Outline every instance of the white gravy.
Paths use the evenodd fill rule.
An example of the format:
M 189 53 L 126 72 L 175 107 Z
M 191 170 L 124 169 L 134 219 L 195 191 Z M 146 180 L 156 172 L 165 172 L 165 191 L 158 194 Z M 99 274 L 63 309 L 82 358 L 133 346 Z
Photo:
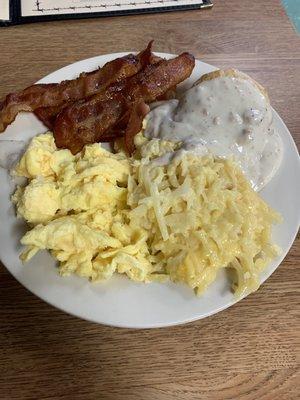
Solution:
M 255 190 L 259 190 L 269 182 L 279 167 L 282 156 L 282 145 L 280 136 L 274 130 L 272 120 L 272 111 L 268 100 L 251 80 L 233 77 L 220 77 L 215 79 L 204 81 L 186 91 L 180 99 L 161 102 L 148 114 L 145 135 L 149 138 L 160 138 L 166 140 L 182 142 L 182 148 L 186 151 L 195 151 L 199 154 L 203 154 L 208 151 L 219 157 L 227 157 L 233 155 Z

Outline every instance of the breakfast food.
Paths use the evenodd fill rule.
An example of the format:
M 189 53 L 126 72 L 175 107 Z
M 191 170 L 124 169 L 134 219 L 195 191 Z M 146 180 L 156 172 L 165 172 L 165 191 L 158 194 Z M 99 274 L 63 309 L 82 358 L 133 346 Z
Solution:
M 233 155 L 242 170 L 250 181 L 253 188 L 258 191 L 271 180 L 279 167 L 282 157 L 282 145 L 280 137 L 273 127 L 272 111 L 266 91 L 256 82 L 247 75 L 236 70 L 231 69 L 224 71 L 217 71 L 204 75 L 188 90 L 182 96 L 179 100 L 175 99 L 167 102 L 160 103 L 147 115 L 147 126 L 145 134 L 148 138 L 158 137 L 162 139 L 181 142 L 187 148 L 204 154 L 208 151 L 219 157 L 227 157 Z
M 189 77 L 194 67 L 195 60 L 193 56 L 188 53 L 184 53 L 173 59 L 169 60 L 162 60 L 155 64 L 151 64 L 137 74 L 130 78 L 112 85 L 103 93 L 96 94 L 83 102 L 77 102 L 67 107 L 60 113 L 55 122 L 54 129 L 54 136 L 58 147 L 70 149 L 73 154 L 75 154 L 82 149 L 85 144 L 93 143 L 101 141 L 101 137 L 127 115 L 129 119 L 132 112 L 136 113 L 136 106 L 152 102 L 165 93 L 170 89 Z M 141 123 L 145 113 L 140 114 Z M 131 131 L 130 137 L 134 136 Z M 135 135 L 140 130 L 136 130 Z M 126 142 L 130 142 L 127 138 Z
M 271 106 L 265 89 L 247 75 L 235 70 L 217 71 L 204 75 L 189 89 L 174 98 L 177 85 L 191 75 L 195 62 L 194 57 L 186 52 L 168 61 L 152 55 L 150 42 L 145 50 L 136 55 L 130 55 L 111 61 L 98 70 L 82 74 L 76 79 L 48 85 L 35 85 L 19 93 L 7 96 L 0 107 L 0 132 L 13 120 L 19 111 L 33 111 L 52 131 L 34 137 L 13 171 L 14 176 L 27 178 L 27 183 L 18 186 L 12 197 L 18 216 L 26 221 L 29 228 L 21 240 L 25 248 L 20 257 L 26 263 L 40 250 L 48 249 L 58 262 L 61 275 L 75 274 L 93 281 L 107 280 L 116 273 L 125 274 L 131 279 L 138 282 L 164 281 L 168 280 L 186 284 L 199 295 L 214 282 L 221 268 L 230 271 L 231 286 L 238 297 L 258 289 L 260 273 L 279 252 L 271 237 L 272 224 L 280 221 L 280 217 L 256 193 L 271 180 L 279 167 L 282 155 L 282 142 L 273 125 Z M 99 142 L 113 142 L 114 153 L 106 150 Z
M 30 112 L 34 112 L 45 124 L 48 128 L 52 128 L 56 116 L 66 105 L 78 100 L 86 98 L 96 93 L 100 90 L 106 89 L 110 84 L 134 75 L 151 62 L 152 55 L 151 51 L 152 41 L 145 50 L 137 55 L 129 54 L 121 58 L 115 59 L 107 63 L 101 68 L 88 73 L 83 73 L 76 79 L 64 81 L 60 83 L 42 84 L 33 85 L 20 92 L 9 94 L 6 97 L 0 104 L 0 132 L 3 132 L 9 124 L 13 122 L 19 112 L 23 111 Z
M 138 132 L 144 117 L 149 110 L 146 104 L 158 100 L 172 98 L 177 84 L 189 77 L 194 67 L 195 61 L 193 56 L 188 53 L 184 53 L 172 60 L 163 60 L 151 53 L 152 40 L 145 50 L 136 55 L 131 54 L 108 62 L 100 69 L 87 73 L 83 73 L 76 79 L 50 84 L 39 84 L 31 86 L 18 93 L 9 94 L 0 104 L 0 132 L 4 131 L 8 125 L 12 123 L 20 111 L 33 112 L 43 122 L 45 126 L 53 130 L 56 143 L 58 147 L 70 149 L 73 154 L 81 150 L 84 145 L 100 141 L 112 141 L 125 134 L 127 151 L 131 154 L 134 149 L 133 137 Z
M 192 153 L 177 152 L 174 143 L 155 139 L 150 141 L 140 137 L 136 157 L 129 159 L 124 152 L 113 154 L 103 149 L 99 143 L 87 146 L 79 153 L 73 156 L 70 151 L 57 149 L 52 135 L 48 133 L 34 138 L 15 170 L 15 174 L 29 178 L 28 186 L 18 188 L 13 198 L 18 214 L 27 220 L 31 227 L 20 242 L 27 247 L 20 257 L 26 262 L 40 249 L 49 249 L 60 264 L 60 274 L 65 275 L 74 273 L 92 280 L 102 280 L 110 278 L 115 272 L 124 273 L 131 279 L 142 282 L 171 280 L 185 283 L 200 294 L 214 281 L 219 270 L 226 267 L 234 271 L 233 287 L 238 296 L 257 289 L 259 282 L 259 273 L 276 254 L 276 248 L 271 244 L 270 233 L 272 223 L 278 220 L 277 214 L 253 191 L 234 161 L 215 158 L 211 155 L 200 158 Z M 165 162 L 164 156 L 175 151 L 174 156 L 169 163 Z

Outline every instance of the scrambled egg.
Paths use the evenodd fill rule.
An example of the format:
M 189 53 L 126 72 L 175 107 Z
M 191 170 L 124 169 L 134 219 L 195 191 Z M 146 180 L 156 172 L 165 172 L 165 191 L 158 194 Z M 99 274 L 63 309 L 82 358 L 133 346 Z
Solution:
M 47 133 L 34 138 L 14 171 L 14 175 L 27 177 L 29 181 L 28 185 L 17 189 L 12 199 L 17 206 L 18 216 L 23 217 L 33 228 L 23 238 L 21 243 L 28 247 L 21 257 L 23 261 L 27 261 L 40 249 L 50 249 L 53 255 L 61 262 L 61 274 L 72 272 L 94 279 L 101 278 L 107 275 L 106 271 L 102 273 L 95 268 L 97 262 L 95 257 L 98 252 L 104 249 L 121 248 L 128 239 L 125 234 L 119 239 L 117 234 L 114 238 L 112 232 L 116 232 L 121 217 L 118 212 L 126 207 L 127 192 L 126 188 L 129 171 L 129 163 L 124 155 L 114 155 L 107 151 L 97 144 L 87 146 L 80 154 L 73 156 L 69 150 L 57 150 L 52 133 Z
M 125 273 L 131 279 L 144 282 L 169 279 L 185 283 L 200 293 L 214 281 L 219 268 L 229 267 L 235 271 L 234 288 L 239 295 L 257 289 L 259 273 L 277 253 L 270 240 L 271 224 L 279 218 L 252 189 L 244 176 L 232 160 L 217 159 L 210 156 L 200 157 L 193 154 L 178 150 L 178 144 L 155 139 L 149 141 L 139 134 L 136 139 L 138 149 L 134 157 L 129 159 L 121 150 L 114 155 L 102 148 L 100 144 L 87 145 L 79 154 L 74 156 L 67 150 L 57 150 L 51 132 L 34 138 L 14 171 L 15 175 L 28 177 L 28 185 L 18 188 L 12 198 L 19 216 L 25 219 L 31 228 L 20 241 L 26 248 L 20 257 L 25 263 L 40 249 L 49 249 L 58 262 L 61 275 L 75 273 L 94 281 L 108 279 L 115 273 Z

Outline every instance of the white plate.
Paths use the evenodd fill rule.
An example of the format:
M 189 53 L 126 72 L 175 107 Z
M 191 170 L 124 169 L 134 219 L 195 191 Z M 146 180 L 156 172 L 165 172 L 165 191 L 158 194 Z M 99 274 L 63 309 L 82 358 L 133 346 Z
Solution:
M 0 258 L 14 277 L 31 292 L 52 305 L 66 312 L 91 321 L 112 326 L 136 328 L 148 328 L 175 325 L 203 318 L 218 312 L 234 304 L 236 300 L 230 290 L 229 284 L 223 271 L 202 297 L 195 297 L 193 291 L 183 285 L 154 283 L 148 284 L 137 284 L 122 276 L 117 276 L 105 283 L 90 284 L 87 280 L 74 276 L 63 278 L 59 276 L 55 262 L 47 252 L 41 252 L 23 267 L 18 257 L 21 250 L 19 241 L 25 229 L 24 224 L 15 218 L 14 209 L 10 201 L 10 195 L 15 188 L 6 171 L 0 167 L 1 196 L 0 217 L 1 224 L 0 235 Z M 272 181 L 260 194 L 268 203 L 282 214 L 284 222 L 274 228 L 273 234 L 275 242 L 282 248 L 283 252 L 268 268 L 261 277 L 262 283 L 280 264 L 290 248 L 298 231 L 300 216 L 299 204 L 300 192 L 300 160 L 295 144 L 287 128 L 274 110 L 275 125 L 283 139 L 284 149 L 284 157 L 281 167 Z M 43 78 L 39 83 L 49 83 L 73 78 L 83 71 L 93 70 L 108 61 L 127 53 L 118 53 L 87 59 L 65 67 Z M 45 130 L 44 126 L 31 114 L 23 114 L 8 128 L 5 134 L 1 135 L 0 140 L 26 140 Z M 183 89 L 189 86 L 203 74 L 211 71 L 217 68 L 197 60 L 193 75 L 182 85 Z M 173 57 L 168 54 L 157 54 L 163 57 Z M 0 148 L 4 149 L 7 144 L 3 143 Z

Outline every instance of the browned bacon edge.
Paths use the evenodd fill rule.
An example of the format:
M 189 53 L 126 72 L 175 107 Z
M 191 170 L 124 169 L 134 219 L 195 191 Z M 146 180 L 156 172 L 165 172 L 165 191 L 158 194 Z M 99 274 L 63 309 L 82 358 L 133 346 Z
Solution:
M 35 110 L 34 113 L 38 118 L 49 130 L 53 130 L 53 129 L 57 115 L 67 106 L 74 102 L 68 102 L 64 104 L 59 106 L 47 107 L 40 107 Z M 175 98 L 176 94 L 176 87 L 169 89 L 165 94 L 164 94 L 156 100 L 167 100 Z M 114 137 L 114 135 L 113 135 L 109 137 Z M 112 141 L 110 140 L 104 140 L 107 141 Z M 0 107 L 1 109 L 1 104 Z
M 134 138 L 136 134 L 142 130 L 143 120 L 150 110 L 149 106 L 142 100 L 140 100 L 133 104 L 129 119 L 129 121 L 124 135 L 125 139 L 125 147 L 129 155 L 133 153 L 135 148 L 134 143 Z
M 53 129 L 57 115 L 67 106 L 68 106 L 75 102 L 76 100 L 72 101 L 69 101 L 63 104 L 58 106 L 48 107 L 40 107 L 35 110 L 34 113 L 38 118 L 45 126 L 51 130 Z M 163 95 L 156 100 L 168 100 L 176 97 L 176 86 L 169 90 Z M 163 59 L 152 54 L 151 53 L 151 57 L 149 54 L 150 63 L 153 64 L 158 62 Z M 115 131 L 115 135 L 109 135 L 110 138 L 121 136 Z M 102 85 L 102 89 L 97 92 L 97 93 L 106 89 L 107 85 Z M 103 137 L 102 141 L 110 141 L 112 140 L 107 140 Z M 146 65 L 146 61 L 142 64 Z M 146 59 L 145 55 L 143 58 Z
M 54 135 L 57 146 L 61 148 L 68 148 L 74 154 L 81 150 L 85 144 L 99 142 L 106 132 L 113 128 L 123 115 L 129 112 L 132 108 L 133 104 L 144 102 L 149 103 L 155 100 L 172 88 L 190 76 L 195 64 L 194 57 L 188 53 L 184 53 L 179 56 L 171 60 L 163 60 L 155 64 L 151 64 L 137 74 L 129 78 L 110 86 L 105 92 L 94 95 L 87 100 L 77 102 L 65 108 L 58 116 L 55 122 L 54 129 Z
M 68 102 L 62 105 L 50 107 L 40 107 L 35 110 L 34 109 L 34 113 L 37 117 L 48 129 L 52 130 L 57 116 L 68 103 Z
M 60 83 L 42 84 L 33 85 L 20 92 L 7 95 L 5 99 L 0 104 L 0 132 L 3 132 L 9 124 L 13 122 L 19 112 L 24 111 L 36 111 L 37 115 L 48 127 L 52 127 L 55 117 L 62 107 L 70 102 L 91 96 L 115 82 L 134 75 L 151 62 L 152 52 L 151 54 L 152 40 L 145 49 L 137 55 L 129 54 L 125 56 L 111 61 L 107 63 L 101 68 L 88 73 L 83 73 L 76 79 L 64 81 Z M 40 108 L 51 107 L 46 111 Z

